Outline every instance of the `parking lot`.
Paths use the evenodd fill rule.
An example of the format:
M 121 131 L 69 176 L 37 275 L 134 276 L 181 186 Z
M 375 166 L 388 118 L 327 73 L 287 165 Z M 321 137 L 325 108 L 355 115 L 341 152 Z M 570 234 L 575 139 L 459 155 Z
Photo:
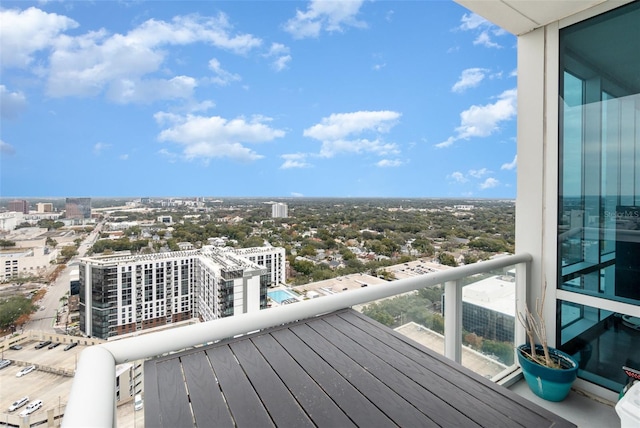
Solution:
M 85 347 L 81 345 L 64 352 L 65 343 L 51 350 L 46 347 L 39 349 L 34 348 L 40 341 L 24 341 L 21 350 L 7 350 L 3 352 L 2 358 L 12 360 L 12 364 L 0 370 L 0 420 L 9 425 L 19 425 L 21 418 L 17 415 L 26 407 L 24 406 L 12 413 L 8 413 L 9 406 L 18 399 L 27 395 L 31 401 L 38 399 L 43 400 L 43 407 L 29 416 L 31 424 L 36 421 L 55 417 L 64 411 L 72 383 L 73 377 L 63 375 L 64 372 L 73 373 L 79 353 Z M 31 365 L 36 365 L 38 369 L 21 377 L 16 377 L 16 373 L 26 366 Z

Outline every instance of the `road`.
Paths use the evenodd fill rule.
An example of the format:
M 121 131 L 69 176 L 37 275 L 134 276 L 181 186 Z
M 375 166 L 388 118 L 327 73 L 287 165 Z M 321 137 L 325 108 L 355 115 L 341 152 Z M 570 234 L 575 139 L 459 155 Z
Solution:
M 38 303 L 41 309 L 32 315 L 30 319 L 23 327 L 24 330 L 37 330 L 55 332 L 54 327 L 58 311 L 63 309 L 63 303 L 59 300 L 69 292 L 70 284 L 70 274 L 73 268 L 77 266 L 78 258 L 83 257 L 99 236 L 103 224 L 99 223 L 94 229 L 81 243 L 78 249 L 78 255 L 74 256 L 67 264 L 66 268 L 60 272 L 55 281 L 48 285 L 46 293 Z

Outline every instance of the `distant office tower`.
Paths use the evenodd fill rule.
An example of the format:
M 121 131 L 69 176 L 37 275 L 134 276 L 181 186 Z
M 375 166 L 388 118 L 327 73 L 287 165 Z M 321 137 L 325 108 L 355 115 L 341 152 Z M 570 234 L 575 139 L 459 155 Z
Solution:
M 274 203 L 272 206 L 272 218 L 287 218 L 288 216 L 288 208 L 287 204 L 283 203 Z
M 53 212 L 53 204 L 51 203 L 37 203 L 36 205 L 38 214 L 39 213 L 44 213 Z
M 100 256 L 80 259 L 79 268 L 80 330 L 87 335 L 103 339 L 195 318 L 206 321 L 267 308 L 267 287 L 273 284 L 273 278 L 285 279 L 279 260 L 284 259 L 284 249 L 275 247 L 251 248 L 236 250 L 229 247 L 205 247 L 198 250 L 179 251 L 144 255 L 120 255 Z M 250 257 L 256 257 L 256 262 L 251 261 Z
M 13 200 L 8 202 L 8 210 L 11 212 L 17 212 L 25 214 L 29 214 L 29 205 L 27 201 L 25 200 Z
M 68 219 L 87 219 L 91 218 L 91 198 L 66 198 L 66 212 L 65 217 Z

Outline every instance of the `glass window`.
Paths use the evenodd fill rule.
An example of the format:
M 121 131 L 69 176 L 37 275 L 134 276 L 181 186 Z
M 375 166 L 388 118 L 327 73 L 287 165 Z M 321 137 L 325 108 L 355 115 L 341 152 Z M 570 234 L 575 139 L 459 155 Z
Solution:
M 640 1 L 560 30 L 560 121 L 559 140 L 558 287 L 568 291 L 640 306 L 640 174 Z M 581 361 L 579 376 L 613 390 L 619 390 L 624 382 L 623 365 L 632 363 L 639 369 L 640 321 L 627 315 L 565 301 L 558 301 L 558 342 L 562 349 L 575 355 Z

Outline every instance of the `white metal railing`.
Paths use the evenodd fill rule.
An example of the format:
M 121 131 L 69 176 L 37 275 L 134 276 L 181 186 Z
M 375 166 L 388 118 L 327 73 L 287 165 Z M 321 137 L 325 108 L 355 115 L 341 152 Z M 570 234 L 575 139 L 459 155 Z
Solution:
M 529 265 L 532 259 L 531 254 L 523 253 L 399 280 L 376 286 L 363 288 L 297 303 L 178 328 L 140 335 L 89 347 L 81 353 L 77 367 L 62 425 L 66 427 L 116 427 L 115 382 L 115 366 L 122 363 L 154 357 L 283 324 L 358 305 L 439 284 L 445 284 L 445 299 L 447 306 L 445 313 L 445 355 L 459 362 L 461 357 L 462 295 L 462 279 L 480 273 L 485 273 L 510 266 L 516 265 L 516 300 L 518 309 L 524 304 Z M 524 340 L 524 333 L 516 328 L 516 342 Z

